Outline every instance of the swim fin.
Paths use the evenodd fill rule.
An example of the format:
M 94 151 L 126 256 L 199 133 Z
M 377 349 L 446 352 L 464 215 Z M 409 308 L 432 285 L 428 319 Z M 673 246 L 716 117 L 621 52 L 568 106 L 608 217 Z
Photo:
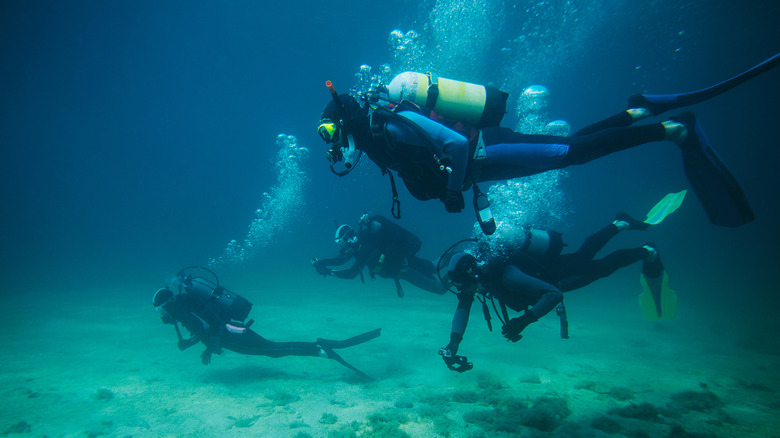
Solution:
M 680 192 L 668 194 L 652 208 L 647 214 L 647 216 L 644 222 L 651 225 L 656 225 L 660 223 L 670 214 L 677 210 L 683 201 L 686 194 L 687 194 L 687 190 L 683 190 Z
M 381 328 L 370 331 L 345 340 L 329 340 L 321 338 L 317 338 L 317 343 L 326 353 L 328 358 L 335 360 L 344 366 L 352 370 L 359 375 L 367 380 L 374 380 L 373 378 L 344 360 L 344 359 L 333 350 L 347 348 L 367 342 L 380 336 L 381 332 Z
M 684 123 L 687 129 L 687 136 L 684 142 L 680 145 L 683 155 L 683 164 L 686 175 L 694 191 L 704 207 L 711 222 L 716 225 L 728 227 L 738 227 L 754 220 L 755 215 L 747 200 L 741 187 L 711 145 L 693 112 L 687 111 L 671 119 Z
M 675 94 L 656 95 L 650 94 L 637 94 L 629 97 L 628 104 L 628 108 L 646 108 L 654 115 L 658 115 L 664 112 L 674 109 L 692 105 L 709 99 L 719 95 L 765 72 L 770 70 L 780 64 L 780 52 L 767 59 L 755 66 L 729 79 L 720 83 L 703 89 L 691 92 Z
M 644 261 L 640 280 L 643 290 L 639 297 L 640 305 L 646 317 L 649 321 L 654 321 L 660 319 L 675 319 L 677 312 L 677 297 L 675 292 L 668 285 L 669 279 L 661 261 L 659 256 L 653 262 Z
M 377 329 L 343 340 L 329 340 L 321 338 L 317 338 L 317 344 L 324 348 L 339 349 L 347 348 L 367 342 L 380 336 L 381 332 L 381 329 Z

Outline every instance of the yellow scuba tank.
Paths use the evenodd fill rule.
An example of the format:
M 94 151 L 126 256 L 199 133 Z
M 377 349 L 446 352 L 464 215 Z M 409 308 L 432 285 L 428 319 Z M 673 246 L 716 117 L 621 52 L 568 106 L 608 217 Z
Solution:
M 479 128 L 490 126 L 498 126 L 506 112 L 506 102 L 509 94 L 496 88 L 438 77 L 434 74 L 427 74 L 412 72 L 405 72 L 396 76 L 387 87 L 389 99 L 395 101 L 408 100 L 422 106 L 428 107 L 441 116 L 473 125 Z

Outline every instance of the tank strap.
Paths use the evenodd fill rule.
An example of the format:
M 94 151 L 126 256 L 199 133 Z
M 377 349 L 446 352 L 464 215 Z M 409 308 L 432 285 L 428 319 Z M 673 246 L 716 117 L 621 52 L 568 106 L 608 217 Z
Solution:
M 469 142 L 469 151 L 471 159 L 468 159 L 467 172 L 471 177 L 471 183 L 478 181 L 481 176 L 482 171 L 482 167 L 487 156 L 485 143 L 482 137 L 482 131 L 478 130 L 477 140 Z
M 524 227 L 523 229 L 525 236 L 523 245 L 521 249 L 521 252 L 526 253 L 528 250 L 531 244 L 532 238 L 533 240 L 533 235 L 532 231 L 530 227 Z
M 428 76 L 429 82 L 430 84 L 427 89 L 427 93 L 426 106 L 433 109 L 436 105 L 439 96 L 438 79 L 437 75 L 434 73 L 429 73 Z

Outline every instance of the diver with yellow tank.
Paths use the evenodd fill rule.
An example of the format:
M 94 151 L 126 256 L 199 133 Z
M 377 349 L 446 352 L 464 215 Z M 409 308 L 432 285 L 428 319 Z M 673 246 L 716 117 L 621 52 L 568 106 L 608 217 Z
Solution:
M 714 150 L 693 113 L 688 110 L 661 122 L 635 125 L 638 121 L 712 98 L 776 66 L 780 61 L 780 53 L 736 76 L 714 86 L 688 93 L 661 95 L 640 94 L 629 97 L 628 109 L 567 136 L 522 134 L 499 125 L 506 110 L 507 93 L 494 88 L 413 72 L 400 73 L 388 84 L 376 84 L 365 95 L 338 94 L 330 81 L 326 82 L 333 100 L 323 109 L 318 128 L 319 135 L 330 147 L 326 154 L 333 172 L 340 176 L 346 175 L 356 166 L 364 153 L 390 176 L 393 195 L 392 212 L 395 218 L 400 218 L 400 205 L 392 171 L 396 172 L 412 195 L 419 200 L 440 199 L 448 212 L 461 212 L 465 205 L 463 192 L 473 187 L 475 212 L 484 233 L 491 234 L 495 229 L 486 196 L 479 190 L 477 183 L 510 179 L 586 163 L 609 154 L 652 142 L 671 141 L 680 146 L 686 176 L 713 224 L 730 227 L 740 226 L 754 220 L 754 214 L 739 184 Z M 342 163 L 343 170 L 336 170 L 337 163 Z

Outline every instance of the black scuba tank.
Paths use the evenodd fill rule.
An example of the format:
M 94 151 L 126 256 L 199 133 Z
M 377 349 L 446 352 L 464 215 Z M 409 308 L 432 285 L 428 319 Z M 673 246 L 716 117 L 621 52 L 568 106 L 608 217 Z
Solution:
M 227 321 L 233 320 L 242 322 L 247 318 L 253 304 L 245 298 L 209 280 L 202 277 L 188 275 L 181 273 L 176 277 L 183 292 L 189 294 L 205 305 L 210 307 L 222 318 Z

